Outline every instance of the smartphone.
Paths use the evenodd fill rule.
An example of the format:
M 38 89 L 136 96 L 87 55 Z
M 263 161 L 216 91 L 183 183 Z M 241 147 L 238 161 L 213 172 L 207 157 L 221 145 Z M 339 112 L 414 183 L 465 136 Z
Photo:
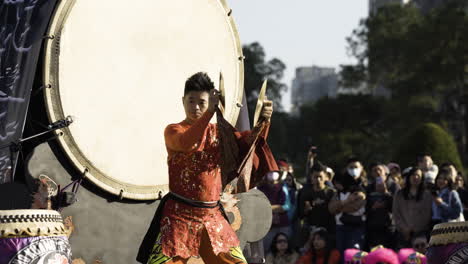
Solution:
M 376 178 L 376 184 L 382 184 L 383 182 L 382 176 L 381 178 L 380 176 Z

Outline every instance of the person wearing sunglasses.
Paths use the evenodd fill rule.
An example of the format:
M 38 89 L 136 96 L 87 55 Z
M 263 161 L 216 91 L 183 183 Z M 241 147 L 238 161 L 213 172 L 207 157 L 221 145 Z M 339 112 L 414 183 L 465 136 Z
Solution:
M 266 257 L 266 264 L 292 264 L 296 263 L 296 262 L 299 257 L 299 255 L 290 245 L 288 236 L 284 233 L 280 232 L 274 237 L 270 247 L 270 251 Z
M 426 236 L 424 235 L 419 235 L 414 238 L 412 242 L 412 248 L 417 252 L 422 253 L 420 254 L 425 254 L 428 246 L 428 242 Z

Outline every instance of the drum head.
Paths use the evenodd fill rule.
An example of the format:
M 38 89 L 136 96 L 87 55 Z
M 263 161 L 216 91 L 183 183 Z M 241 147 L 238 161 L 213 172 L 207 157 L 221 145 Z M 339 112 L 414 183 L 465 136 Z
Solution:
M 47 87 L 45 94 L 47 110 L 51 123 L 70 115 L 74 117 L 73 125 L 60 131 L 59 142 L 67 155 L 80 172 L 85 172 L 88 179 L 109 192 L 127 198 L 140 200 L 155 199 L 168 188 L 167 155 L 163 134 L 167 124 L 180 122 L 185 118 L 182 103 L 184 84 L 188 77 L 199 71 L 207 72 L 216 85 L 221 70 L 225 78 L 226 106 L 225 118 L 235 125 L 239 111 L 243 88 L 243 69 L 242 52 L 236 28 L 224 1 L 214 0 L 178 1 L 164 0 L 140 0 L 133 2 L 122 0 L 68 0 L 60 3 L 53 18 L 49 32 L 51 38 L 46 44 L 44 80 Z

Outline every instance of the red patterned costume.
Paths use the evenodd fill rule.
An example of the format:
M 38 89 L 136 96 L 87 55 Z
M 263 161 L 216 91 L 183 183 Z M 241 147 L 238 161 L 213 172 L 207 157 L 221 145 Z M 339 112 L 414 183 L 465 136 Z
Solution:
M 214 114 L 207 111 L 191 125 L 186 121 L 168 126 L 165 131 L 165 139 L 168 152 L 169 182 L 170 191 L 176 194 L 192 200 L 208 202 L 219 201 L 222 190 L 220 162 L 220 147 L 216 124 L 208 123 Z M 198 255 L 202 233 L 205 228 L 216 256 L 221 252 L 228 252 L 230 248 L 239 246 L 239 240 L 219 208 L 197 208 L 172 200 L 168 200 L 164 208 L 160 224 L 162 251 L 166 256 L 178 256 L 185 258 Z M 265 152 L 270 154 L 265 155 L 264 149 L 268 147 L 265 142 L 268 128 L 260 135 L 261 141 L 254 157 L 254 167 L 258 172 L 277 168 L 269 149 Z M 236 131 L 235 135 L 240 146 L 245 145 L 245 140 L 251 131 L 240 133 Z

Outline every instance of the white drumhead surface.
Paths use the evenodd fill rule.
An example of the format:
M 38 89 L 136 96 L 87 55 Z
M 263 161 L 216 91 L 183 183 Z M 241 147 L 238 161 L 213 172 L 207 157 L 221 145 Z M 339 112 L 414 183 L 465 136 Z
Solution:
M 171 123 L 178 123 L 184 119 L 182 100 L 184 84 L 189 76 L 199 71 L 207 72 L 217 87 L 219 72 L 223 73 L 225 81 L 227 119 L 235 120 L 238 112 L 236 106 L 242 92 L 242 63 L 238 61 L 239 53 L 237 34 L 228 20 L 227 12 L 218 0 L 179 1 L 165 0 L 77 0 L 65 22 L 61 37 L 58 75 L 60 96 L 63 114 L 75 117 L 75 121 L 69 128 L 73 139 L 85 158 L 105 175 L 124 183 L 142 186 L 168 184 L 167 155 L 163 134 L 164 128 Z

